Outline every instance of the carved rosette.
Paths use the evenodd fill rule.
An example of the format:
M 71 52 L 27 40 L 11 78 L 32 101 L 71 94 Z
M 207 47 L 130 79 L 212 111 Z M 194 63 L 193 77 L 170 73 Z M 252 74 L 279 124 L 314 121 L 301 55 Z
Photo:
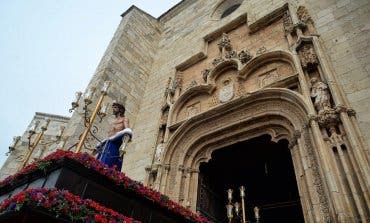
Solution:
M 305 69 L 310 70 L 314 68 L 318 65 L 319 61 L 312 44 L 311 43 L 309 44 L 305 43 L 302 47 L 299 48 L 298 52 L 301 62 L 301 64 L 304 70 Z
M 228 51 L 232 50 L 232 48 L 230 40 L 227 34 L 225 33 L 223 33 L 221 38 L 218 44 L 220 52 L 221 51 L 223 50 L 221 49 L 226 49 L 224 50 Z
M 244 64 L 251 60 L 252 58 L 252 56 L 249 51 L 245 50 L 243 50 L 238 54 L 238 58 L 242 64 Z

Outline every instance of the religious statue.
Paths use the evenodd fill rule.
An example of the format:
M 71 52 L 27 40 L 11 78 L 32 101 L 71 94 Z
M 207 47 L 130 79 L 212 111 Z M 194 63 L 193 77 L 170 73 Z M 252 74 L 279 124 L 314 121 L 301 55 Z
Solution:
M 324 83 L 320 81 L 316 78 L 315 77 L 311 79 L 311 97 L 314 98 L 314 105 L 318 112 L 319 113 L 325 110 L 330 109 L 331 109 L 330 95 L 328 90 L 328 86 Z
M 131 139 L 132 135 L 132 131 L 129 127 L 129 120 L 124 115 L 125 111 L 125 107 L 118 103 L 114 102 L 112 105 L 113 113 L 115 119 L 111 128 L 108 132 L 108 138 L 103 141 L 97 145 L 96 149 L 95 154 L 97 153 L 97 159 L 101 161 L 105 164 L 111 167 L 116 166 L 119 171 L 122 166 L 123 156 L 125 151 L 124 150 L 127 142 Z

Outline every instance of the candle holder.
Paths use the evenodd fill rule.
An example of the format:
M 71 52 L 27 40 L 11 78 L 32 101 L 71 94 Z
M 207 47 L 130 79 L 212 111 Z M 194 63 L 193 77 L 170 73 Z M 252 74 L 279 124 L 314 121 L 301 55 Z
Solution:
M 32 154 L 39 143 L 44 134 L 47 129 L 50 122 L 50 119 L 45 119 L 44 123 L 41 127 L 41 130 L 37 135 L 34 141 L 32 143 L 32 136 L 37 133 L 36 132 L 37 128 L 40 123 L 40 121 L 36 120 L 33 123 L 30 128 L 28 132 L 28 151 L 22 163 L 22 165 L 20 165 L 20 169 L 24 168 L 28 162 Z
M 234 212 L 235 214 L 236 222 L 247 223 L 248 223 L 252 222 L 246 219 L 245 206 L 245 187 L 241 185 L 239 189 L 240 193 L 240 198 L 241 202 L 236 202 L 232 205 L 233 195 L 233 190 L 228 188 L 227 193 L 228 204 L 226 204 L 227 214 L 226 212 L 229 223 L 233 222 L 234 216 Z M 254 212 L 256 223 L 260 223 L 259 207 L 254 207 Z M 240 213 L 241 211 L 241 215 L 240 217 Z
M 82 134 L 80 135 L 78 143 L 77 143 L 68 149 L 72 149 L 75 145 L 76 147 L 75 153 L 79 153 L 83 146 L 87 149 L 90 147 L 86 145 L 88 135 L 92 136 L 95 139 L 99 142 L 102 141 L 95 135 L 99 132 L 99 128 L 94 124 L 96 117 L 100 118 L 99 122 L 100 124 L 105 116 L 106 116 L 108 107 L 108 103 L 104 104 L 103 105 L 103 101 L 107 93 L 111 83 L 110 81 L 105 81 L 102 88 L 100 91 L 100 95 L 98 95 L 99 99 L 98 99 L 97 103 L 93 109 L 90 109 L 90 105 L 92 104 L 92 100 L 94 96 L 96 91 L 96 87 L 89 88 L 83 96 L 83 109 L 82 107 L 83 112 L 81 113 L 78 112 L 77 109 L 80 105 L 82 94 L 81 92 L 76 92 L 75 100 L 71 104 L 72 106 L 69 112 L 73 112 L 74 111 L 83 116 L 84 124 L 85 128 Z M 92 112 L 90 115 L 90 110 Z
M 15 149 L 17 145 L 21 138 L 21 136 L 14 136 L 13 139 L 12 143 L 9 147 L 8 153 L 7 151 L 5 154 L 7 156 L 9 156 Z
M 59 129 L 54 139 L 53 138 L 49 139 L 45 142 L 46 141 L 41 141 L 40 144 L 46 147 L 48 147 L 53 144 L 58 144 L 57 148 L 63 148 L 65 140 L 66 140 L 64 136 L 63 138 L 64 132 L 66 127 L 64 126 L 59 126 Z M 63 146 L 60 146 L 60 145 L 62 142 Z

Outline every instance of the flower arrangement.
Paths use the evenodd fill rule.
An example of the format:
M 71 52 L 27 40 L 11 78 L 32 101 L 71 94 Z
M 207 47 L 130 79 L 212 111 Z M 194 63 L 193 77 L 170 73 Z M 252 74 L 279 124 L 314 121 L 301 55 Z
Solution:
M 18 211 L 27 206 L 30 207 L 37 207 L 45 210 L 45 211 L 53 213 L 57 217 L 66 217 L 73 222 L 77 222 L 116 223 L 120 222 L 129 223 L 140 223 L 140 222 L 127 217 L 111 209 L 105 207 L 89 199 L 84 200 L 77 196 L 65 190 L 50 189 L 42 188 L 34 188 L 23 191 L 4 201 L 0 207 L 0 213 L 7 211 Z
M 189 209 L 171 200 L 166 196 L 155 190 L 129 178 L 124 173 L 117 171 L 115 167 L 112 168 L 108 166 L 86 153 L 74 153 L 70 151 L 58 150 L 57 151 L 40 160 L 30 164 L 18 172 L 14 175 L 7 178 L 0 182 L 0 188 L 12 183 L 16 179 L 35 171 L 41 170 L 45 170 L 52 164 L 64 158 L 73 160 L 83 165 L 87 168 L 91 169 L 106 177 L 117 185 L 152 201 L 158 205 L 166 208 L 171 211 L 181 215 L 188 219 L 198 223 L 208 223 L 209 221 L 205 218 L 194 213 Z

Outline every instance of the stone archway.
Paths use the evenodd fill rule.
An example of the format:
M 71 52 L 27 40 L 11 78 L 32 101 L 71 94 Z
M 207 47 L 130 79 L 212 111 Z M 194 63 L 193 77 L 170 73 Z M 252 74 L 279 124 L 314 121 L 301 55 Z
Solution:
M 308 119 L 308 109 L 300 95 L 288 89 L 276 89 L 272 88 L 259 91 L 232 101 L 189 119 L 180 126 L 171 136 L 165 151 L 163 163 L 165 167 L 160 174 L 160 190 L 174 199 L 195 210 L 199 167 L 202 162 L 207 162 L 211 157 L 212 152 L 220 148 L 266 134 L 270 135 L 273 141 L 284 139 L 289 140 L 296 178 L 305 218 L 307 222 L 323 222 L 330 218 L 329 209 L 325 188 L 320 173 L 313 144 L 312 136 L 307 127 Z

